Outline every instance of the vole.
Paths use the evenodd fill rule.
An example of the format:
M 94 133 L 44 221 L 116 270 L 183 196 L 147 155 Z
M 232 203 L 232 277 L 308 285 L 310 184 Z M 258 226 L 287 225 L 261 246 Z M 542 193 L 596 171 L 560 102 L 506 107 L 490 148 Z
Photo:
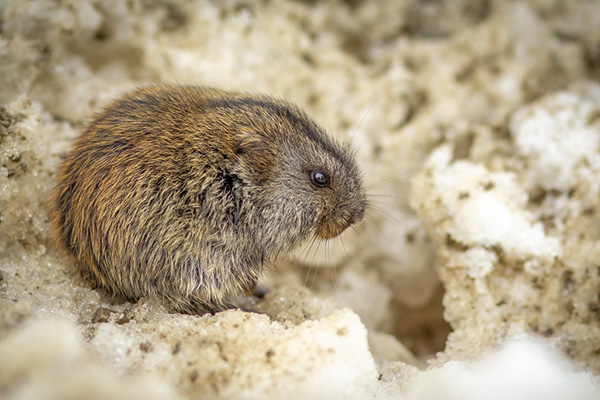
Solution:
M 52 220 L 57 236 L 71 254 L 84 278 L 118 296 L 131 300 L 154 295 L 164 300 L 177 311 L 188 313 L 215 312 L 232 307 L 232 300 L 244 293 L 252 292 L 264 267 L 312 236 L 324 239 L 332 238 L 363 218 L 366 203 L 361 174 L 351 151 L 331 138 L 299 108 L 288 102 L 268 96 L 229 92 L 205 87 L 157 85 L 138 89 L 113 102 L 92 121 L 78 139 L 57 174 L 57 186 L 53 194 Z

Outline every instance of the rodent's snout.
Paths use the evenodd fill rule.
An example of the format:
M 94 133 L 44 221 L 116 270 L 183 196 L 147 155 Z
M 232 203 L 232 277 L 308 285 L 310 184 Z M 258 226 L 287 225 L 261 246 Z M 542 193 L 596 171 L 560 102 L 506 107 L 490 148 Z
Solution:
M 353 212 L 351 214 L 349 222 L 350 225 L 358 223 L 363 219 L 364 215 L 365 209 L 364 205 L 361 205 L 361 207 Z
M 324 239 L 330 239 L 340 234 L 352 225 L 360 222 L 364 216 L 366 205 L 363 200 L 354 207 L 349 207 L 347 206 L 341 208 L 345 211 L 341 211 L 339 215 L 335 212 L 328 218 L 324 218 L 320 220 L 320 225 L 317 231 L 317 237 Z
M 364 192 L 361 188 L 358 196 L 354 197 L 351 203 L 350 214 L 349 225 L 357 224 L 364 218 L 365 210 L 367 207 L 367 200 Z

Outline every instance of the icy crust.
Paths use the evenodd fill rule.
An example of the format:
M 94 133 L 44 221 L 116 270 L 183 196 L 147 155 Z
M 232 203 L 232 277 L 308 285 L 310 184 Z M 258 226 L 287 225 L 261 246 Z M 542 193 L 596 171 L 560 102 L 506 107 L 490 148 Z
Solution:
M 600 368 L 598 355 L 600 273 L 597 262 L 600 252 L 597 210 L 600 206 L 598 187 L 598 163 L 600 159 L 599 86 L 589 85 L 582 89 L 548 95 L 514 113 L 510 120 L 510 133 L 518 159 L 506 159 L 504 163 L 520 166 L 511 172 L 497 172 L 492 170 L 501 160 L 488 164 L 453 158 L 453 148 L 445 144 L 434 151 L 421 172 L 413 178 L 412 203 L 431 235 L 439 245 L 440 273 L 446 292 L 444 298 L 445 318 L 453 327 L 443 359 L 474 353 L 521 330 L 537 333 L 548 338 L 573 358 L 595 370 Z
M 182 398 L 165 382 L 149 375 L 144 377 L 117 377 L 114 372 L 100 364 L 96 356 L 86 348 L 75 326 L 71 323 L 59 319 L 31 320 L 21 326 L 8 337 L 0 342 L 0 356 L 2 360 L 0 367 L 0 391 L 3 399 L 17 400 L 36 399 L 60 400 L 81 398 L 92 399 L 141 399 L 157 400 Z
M 600 182 L 592 179 L 600 169 L 600 138 L 598 131 L 600 124 L 600 87 L 591 85 L 585 95 L 571 92 L 560 92 L 532 105 L 523 108 L 514 114 L 510 122 L 510 128 L 515 138 L 515 143 L 518 153 L 526 157 L 532 164 L 529 169 L 526 184 L 530 187 L 538 186 L 548 190 L 568 191 L 573 187 L 587 181 L 594 186 L 586 190 L 592 195 L 597 194 Z
M 416 178 L 413 187 L 414 198 L 427 198 L 427 203 L 415 204 L 423 214 L 433 217 L 431 223 L 436 226 L 436 233 L 443 232 L 446 243 L 466 246 L 470 249 L 465 254 L 465 258 L 489 258 L 476 250 L 501 246 L 509 257 L 553 259 L 561 253 L 560 242 L 555 238 L 546 237 L 541 223 L 534 221 L 534 216 L 525 209 L 527 195 L 515 181 L 514 173 L 493 173 L 480 164 L 462 160 L 451 163 L 453 154 L 451 146 L 447 145 L 435 150 L 425 166 L 425 173 L 430 173 L 430 181 L 424 182 Z M 475 271 L 470 275 L 486 275 Z M 425 192 L 433 189 L 435 193 Z M 439 197 L 434 196 L 439 193 Z
M 495 351 L 478 361 L 470 364 L 452 360 L 439 369 L 433 369 L 422 374 L 410 390 L 409 399 L 476 400 L 484 399 L 495 400 L 527 400 L 533 398 L 552 400 L 574 399 L 587 400 L 597 399 L 600 394 L 600 382 L 587 373 L 573 371 L 572 366 L 555 351 L 534 340 L 522 338 L 508 342 L 500 351 Z
M 76 326 L 63 320 L 31 320 L 23 324 L 0 343 L 0 391 L 5 399 L 63 399 L 67 398 L 112 399 L 153 399 L 178 400 L 186 398 L 243 399 L 285 398 L 296 399 L 398 399 L 415 400 L 435 398 L 440 400 L 519 399 L 543 398 L 549 400 L 592 400 L 600 397 L 600 380 L 587 373 L 578 371 L 555 350 L 538 341 L 523 337 L 511 341 L 475 362 L 451 361 L 425 372 L 398 362 L 385 363 L 378 377 L 367 347 L 354 348 L 356 338 L 360 343 L 366 333 L 357 318 L 347 310 L 342 310 L 319 322 L 307 322 L 298 328 L 272 322 L 260 315 L 230 311 L 214 317 L 188 317 L 192 323 L 173 318 L 156 323 L 156 305 L 144 304 L 135 309 L 136 321 L 126 323 L 122 329 L 105 323 L 96 328 L 105 348 L 101 356 L 108 359 L 102 366 L 97 355 L 86 349 Z M 312 335 L 325 338 L 321 343 L 301 337 L 304 329 Z M 304 346 L 307 350 L 280 345 L 287 341 Z M 113 374 L 125 367 L 130 372 L 120 376 Z M 166 341 L 166 337 L 175 337 L 177 342 Z M 243 368 L 249 361 L 254 368 Z M 353 348 L 344 349 L 344 342 Z
M 153 308 L 144 318 L 136 314 L 133 321 L 125 325 L 100 324 L 97 328 L 91 345 L 100 351 L 103 359 L 118 373 L 131 370 L 158 373 L 190 397 L 257 399 L 266 398 L 306 399 L 311 398 L 334 399 L 340 398 L 361 399 L 372 393 L 378 376 L 366 339 L 367 332 L 357 316 L 349 310 L 339 310 L 327 317 L 317 321 L 306 321 L 297 326 L 271 321 L 268 316 L 238 311 L 229 311 L 213 316 L 196 317 L 188 316 L 155 317 Z

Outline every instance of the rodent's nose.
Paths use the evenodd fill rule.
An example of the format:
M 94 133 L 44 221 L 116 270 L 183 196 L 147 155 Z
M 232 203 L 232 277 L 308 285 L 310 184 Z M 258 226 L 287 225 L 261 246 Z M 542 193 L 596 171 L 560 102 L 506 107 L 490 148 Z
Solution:
M 355 224 L 359 222 L 363 219 L 364 215 L 364 207 L 360 207 L 360 208 L 354 211 L 351 215 L 350 220 L 350 224 Z

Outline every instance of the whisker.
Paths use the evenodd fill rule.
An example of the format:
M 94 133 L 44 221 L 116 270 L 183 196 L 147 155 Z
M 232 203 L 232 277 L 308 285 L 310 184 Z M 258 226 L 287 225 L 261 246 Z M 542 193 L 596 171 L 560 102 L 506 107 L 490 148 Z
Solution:
M 387 212 L 388 209 L 397 210 L 400 208 L 395 205 L 388 203 L 390 202 L 381 201 L 377 199 L 373 200 L 372 198 L 371 201 L 366 205 L 365 210 L 367 211 L 376 210 Z
M 340 235 L 339 237 L 341 245 L 344 251 L 346 257 L 349 257 L 349 254 L 347 250 L 343 239 L 343 235 Z
M 317 237 L 313 236 L 307 241 L 305 246 L 297 257 L 303 263 L 305 263 L 309 253 Z M 300 259 L 305 258 L 302 260 Z
M 317 263 L 315 266 L 315 270 L 312 276 L 311 285 L 310 283 L 310 288 L 311 292 L 313 290 L 315 281 L 319 271 L 319 266 Z
M 387 194 L 368 194 L 368 197 L 371 198 L 378 198 L 376 197 L 383 198 L 389 198 L 397 200 L 408 200 L 409 198 L 408 196 L 404 196 Z
M 369 204 L 366 210 L 365 216 L 366 218 L 370 218 L 372 213 L 374 213 L 378 216 L 384 218 L 390 219 L 394 221 L 395 223 L 402 224 L 402 221 L 398 220 L 395 215 L 390 212 L 383 207 L 382 207 L 377 204 Z M 382 203 L 380 204 L 384 205 L 389 206 L 388 204 Z
M 306 259 L 308 256 L 311 250 L 317 239 L 317 237 L 313 236 L 310 242 L 310 246 L 307 246 L 307 251 L 305 255 L 305 259 L 303 261 L 304 264 L 306 264 Z M 304 286 L 307 287 L 307 283 L 312 270 L 313 264 L 314 263 L 309 263 L 309 265 L 305 278 L 304 282 Z M 313 256 L 313 261 L 314 259 L 314 254 Z
M 337 268 L 335 267 L 333 268 L 332 283 L 334 288 L 337 295 L 339 299 L 342 304 L 344 303 L 342 294 L 341 293 L 336 283 L 337 279 Z
M 305 279 L 303 284 L 306 288 L 307 286 L 308 279 L 311 273 L 312 267 L 312 263 L 311 266 L 310 264 L 306 273 L 305 278 Z
M 362 240 L 365 240 L 369 245 L 378 250 L 380 250 L 379 246 L 376 245 L 371 241 L 364 235 L 355 228 L 352 225 L 351 228 Z
M 373 204 L 366 208 L 365 217 L 366 218 L 371 218 L 375 216 L 382 217 L 388 217 L 388 216 L 392 217 L 390 213 L 382 207 L 378 206 L 380 205 Z
M 386 233 L 382 226 L 382 225 L 381 221 L 376 221 L 380 223 L 374 223 L 373 226 L 376 231 L 380 234 L 384 234 Z
M 343 297 L 337 285 L 337 267 L 333 266 L 333 275 L 331 276 L 332 280 L 332 284 L 339 299 L 342 304 L 343 304 Z M 339 239 L 342 247 L 344 251 L 346 257 L 349 257 L 350 255 L 345 245 L 344 238 L 343 240 L 343 235 L 339 235 Z
M 365 119 L 372 109 L 375 104 L 376 103 L 372 103 L 367 110 L 363 115 L 361 119 L 356 127 L 353 132 L 350 138 L 350 141 L 353 141 L 355 136 Z M 358 146 L 357 147 L 357 148 L 363 145 L 366 140 L 365 140 Z M 368 136 L 367 139 L 369 139 Z
M 265 314 L 267 314 L 268 313 L 275 302 L 275 298 L 272 298 L 270 302 L 266 310 L 265 309 Z
M 400 176 L 383 179 L 383 180 L 368 184 L 365 187 L 366 190 L 374 188 L 393 184 L 394 183 L 408 183 L 409 179 L 413 176 L 407 175 L 403 176 Z

